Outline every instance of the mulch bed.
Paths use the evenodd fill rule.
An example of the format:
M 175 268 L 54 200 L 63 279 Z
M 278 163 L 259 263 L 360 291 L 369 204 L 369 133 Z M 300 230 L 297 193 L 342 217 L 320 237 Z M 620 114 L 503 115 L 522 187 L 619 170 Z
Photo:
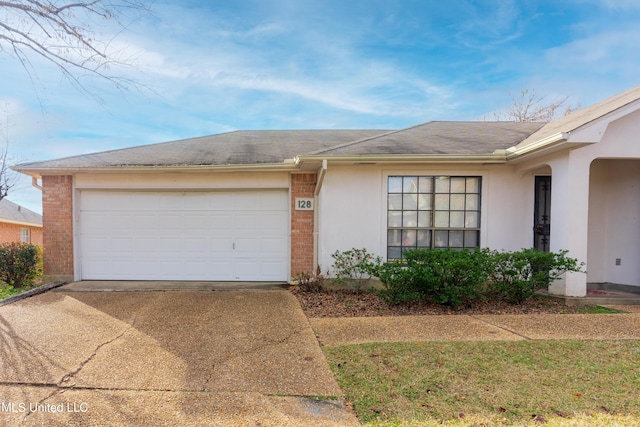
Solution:
M 289 290 L 295 295 L 307 317 L 315 318 L 330 317 L 362 317 L 385 316 L 432 315 L 471 315 L 494 314 L 509 314 L 578 313 L 580 309 L 576 307 L 567 306 L 563 302 L 542 296 L 533 298 L 521 304 L 516 305 L 495 301 L 486 301 L 480 302 L 471 307 L 463 307 L 453 308 L 425 302 L 411 302 L 390 306 L 381 298 L 374 294 L 366 291 L 354 291 L 346 290 L 314 292 L 305 292 L 297 287 L 293 287 Z

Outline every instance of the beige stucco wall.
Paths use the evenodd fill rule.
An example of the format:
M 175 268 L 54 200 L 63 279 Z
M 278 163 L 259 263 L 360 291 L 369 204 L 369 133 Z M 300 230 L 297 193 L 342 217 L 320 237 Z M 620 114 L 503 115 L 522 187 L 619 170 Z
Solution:
M 518 250 L 533 245 L 533 175 L 520 173 L 510 166 L 500 165 L 410 167 L 385 167 L 373 165 L 349 166 L 329 166 L 322 187 L 318 203 L 319 215 L 319 232 L 318 261 L 323 273 L 330 272 L 334 261 L 331 254 L 338 250 L 342 251 L 354 248 L 365 248 L 371 253 L 386 257 L 386 203 L 387 177 L 391 175 L 423 175 L 482 176 L 481 215 L 481 246 L 504 250 Z

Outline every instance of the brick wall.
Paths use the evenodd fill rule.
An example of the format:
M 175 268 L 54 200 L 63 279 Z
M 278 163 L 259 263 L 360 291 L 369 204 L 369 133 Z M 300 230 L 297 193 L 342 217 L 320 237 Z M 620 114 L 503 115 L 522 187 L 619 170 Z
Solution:
M 42 180 L 43 226 L 44 232 L 43 239 L 44 261 L 44 279 L 48 281 L 62 280 L 67 281 L 73 280 L 74 271 L 73 254 L 73 176 L 43 176 Z
M 25 225 L 6 223 L 0 223 L 0 243 L 16 242 L 20 242 L 20 236 L 22 228 L 29 228 L 30 230 L 31 239 L 30 243 L 37 245 L 42 246 L 43 242 L 43 232 L 41 227 L 33 227 Z
M 313 197 L 317 176 L 314 172 L 309 174 L 291 174 L 291 274 L 294 279 L 298 273 L 313 273 L 314 259 L 313 261 L 314 247 L 314 211 L 303 211 L 295 210 L 295 197 Z

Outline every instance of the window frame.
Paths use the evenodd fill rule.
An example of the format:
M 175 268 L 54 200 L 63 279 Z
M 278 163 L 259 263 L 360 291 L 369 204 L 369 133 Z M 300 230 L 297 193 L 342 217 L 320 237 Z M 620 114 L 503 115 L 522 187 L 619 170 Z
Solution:
M 428 174 L 404 171 L 400 172 L 384 174 L 384 233 L 386 237 L 384 250 L 388 260 L 401 259 L 403 250 L 418 248 L 433 249 L 451 248 L 456 249 L 468 248 L 472 249 L 481 247 L 483 211 L 482 199 L 484 176 L 479 173 L 458 174 L 436 173 Z M 445 244 L 437 244 L 438 235 L 446 238 Z M 457 239 L 458 245 L 451 245 L 453 237 Z M 456 232 L 454 237 L 450 232 Z
M 30 228 L 25 227 L 21 227 L 20 230 L 20 242 L 23 243 L 31 243 L 31 232 Z

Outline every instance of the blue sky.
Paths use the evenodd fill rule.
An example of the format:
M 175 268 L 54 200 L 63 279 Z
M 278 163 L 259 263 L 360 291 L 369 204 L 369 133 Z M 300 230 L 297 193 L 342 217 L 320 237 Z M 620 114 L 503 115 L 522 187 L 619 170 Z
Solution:
M 510 95 L 531 88 L 550 102 L 569 96 L 569 102 L 584 106 L 640 84 L 640 3 L 636 0 L 491 1 L 477 0 L 428 1 L 424 0 L 290 0 L 180 1 L 156 0 L 152 5 L 153 14 L 133 22 L 111 44 L 136 66 L 109 72 L 139 81 L 139 87 L 122 92 L 107 82 L 83 76 L 84 85 L 95 97 L 77 92 L 54 67 L 33 58 L 36 74 L 30 77 L 12 57 L 0 50 L 0 130 L 9 140 L 11 154 L 21 163 L 244 129 L 401 128 L 432 120 L 479 120 L 511 105 Z M 30 179 L 22 179 L 8 198 L 40 213 L 40 192 L 30 187 Z M 112 37 L 108 28 L 103 28 L 104 37 Z

